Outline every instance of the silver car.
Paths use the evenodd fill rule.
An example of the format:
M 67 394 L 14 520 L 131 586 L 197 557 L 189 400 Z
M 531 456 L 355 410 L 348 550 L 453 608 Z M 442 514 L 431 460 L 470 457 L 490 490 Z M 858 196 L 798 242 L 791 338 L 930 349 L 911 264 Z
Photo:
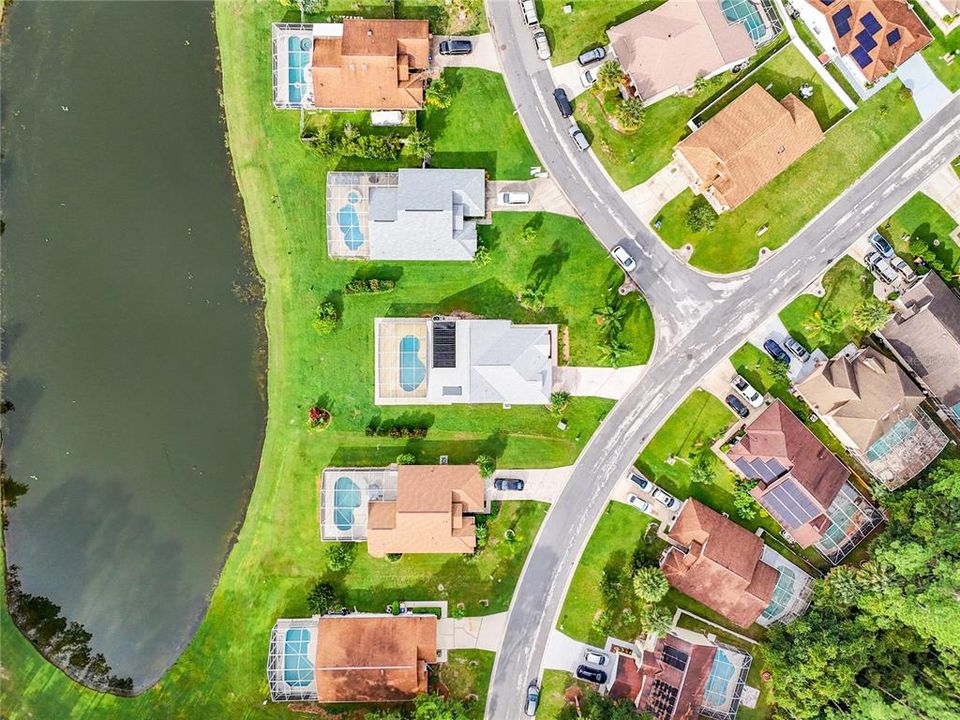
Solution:
M 889 260 L 881 255 L 879 252 L 870 252 L 865 257 L 865 261 L 868 266 L 879 279 L 889 284 L 896 282 L 899 278 L 898 274 L 891 265 Z
M 805 347 L 791 336 L 787 336 L 782 345 L 802 363 L 805 363 L 810 358 L 810 354 Z
M 897 255 L 895 255 L 889 259 L 889 263 L 893 269 L 897 271 L 904 279 L 908 283 L 912 283 L 917 279 L 917 275 L 907 262 Z
M 542 60 L 548 60 L 551 56 L 551 51 L 546 33 L 541 29 L 534 32 L 533 37 L 536 45 L 538 57 Z

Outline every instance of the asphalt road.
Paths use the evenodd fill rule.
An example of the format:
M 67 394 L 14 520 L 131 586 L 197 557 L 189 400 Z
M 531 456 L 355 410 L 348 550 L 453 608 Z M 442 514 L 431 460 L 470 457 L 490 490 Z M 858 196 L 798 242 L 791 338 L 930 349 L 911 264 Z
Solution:
M 779 251 L 752 272 L 732 277 L 709 277 L 686 266 L 635 216 L 591 155 L 575 151 L 552 98 L 553 84 L 545 64 L 537 60 L 532 39 L 514 0 L 487 0 L 488 18 L 501 59 L 508 90 L 539 158 L 604 247 L 627 243 L 640 265 L 632 276 L 649 300 L 656 319 L 658 338 L 656 353 L 642 379 L 612 410 L 582 453 L 565 488 L 551 509 L 530 552 L 510 608 L 503 644 L 496 658 L 487 700 L 486 717 L 497 720 L 522 718 L 526 686 L 539 676 L 546 643 L 580 555 L 619 477 L 633 462 L 646 442 L 707 371 L 735 350 L 748 332 L 781 308 L 841 256 L 856 239 L 875 227 L 912 194 L 923 180 L 960 152 L 960 95 L 927 121 Z

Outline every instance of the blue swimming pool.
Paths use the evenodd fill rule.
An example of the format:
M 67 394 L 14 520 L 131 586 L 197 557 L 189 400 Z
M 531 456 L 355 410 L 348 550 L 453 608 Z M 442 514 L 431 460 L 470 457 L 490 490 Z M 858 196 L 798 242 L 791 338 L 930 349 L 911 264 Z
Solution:
M 736 671 L 736 667 L 723 649 L 717 648 L 704 693 L 704 703 L 713 707 L 723 707 L 728 703 L 731 689 L 731 681 Z
M 283 664 L 284 682 L 293 687 L 306 687 L 313 681 L 313 666 L 309 656 L 310 629 L 304 628 L 288 628 L 285 634 L 284 641 L 284 659 Z
M 288 98 L 289 102 L 296 104 L 301 102 L 306 85 L 306 75 L 309 71 L 311 60 L 312 40 L 306 37 L 290 36 L 288 40 Z
M 354 525 L 354 510 L 361 505 L 361 493 L 356 483 L 348 477 L 339 477 L 335 482 L 333 494 L 334 508 L 334 523 L 340 531 L 349 531 Z
M 362 200 L 361 194 L 357 190 L 352 190 L 347 195 L 347 203 L 337 211 L 337 222 L 343 235 L 344 244 L 351 250 L 356 250 L 363 244 L 364 240 L 359 214 L 354 206 Z
M 417 389 L 422 383 L 426 374 L 426 368 L 419 356 L 419 352 L 421 344 L 420 339 L 415 336 L 407 335 L 400 340 L 399 349 L 399 371 L 401 388 L 405 391 L 410 392 Z
M 772 595 L 771 602 L 761 615 L 766 619 L 771 619 L 779 615 L 784 611 L 792 596 L 795 583 L 795 573 L 790 567 L 779 567 L 779 575 Z
M 727 20 L 731 22 L 742 22 L 752 41 L 757 42 L 766 34 L 766 25 L 756 6 L 749 0 L 721 0 L 721 7 Z

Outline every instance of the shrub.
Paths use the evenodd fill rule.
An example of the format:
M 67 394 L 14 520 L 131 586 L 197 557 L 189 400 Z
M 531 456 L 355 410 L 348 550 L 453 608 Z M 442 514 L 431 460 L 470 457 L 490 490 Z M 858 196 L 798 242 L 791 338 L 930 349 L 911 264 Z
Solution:
M 756 501 L 750 493 L 750 490 L 756 485 L 756 481 L 742 480 L 737 480 L 734 495 L 734 506 L 740 518 L 747 520 L 753 519 L 756 515 L 758 506 Z
M 345 294 L 372 294 L 389 292 L 395 289 L 396 285 L 395 281 L 390 279 L 371 278 L 367 279 L 359 278 L 354 278 L 347 283 L 343 290 Z
M 394 563 L 399 562 L 402 557 L 402 553 L 387 553 L 385 559 L 389 562 Z
M 316 309 L 316 317 L 313 323 L 315 330 L 322 335 L 327 335 L 331 333 L 335 330 L 340 319 L 336 306 L 331 302 L 327 301 L 320 304 Z
M 485 454 L 481 454 L 476 459 L 475 464 L 477 465 L 482 477 L 487 478 L 494 474 L 496 467 L 496 463 L 493 458 Z
M 891 309 L 889 304 L 876 298 L 872 297 L 860 303 L 854 310 L 852 317 L 854 323 L 857 328 L 865 332 L 872 333 L 878 331 L 885 325 L 891 314 Z
M 710 462 L 708 457 L 705 453 L 700 455 L 697 461 L 692 468 L 690 478 L 693 483 L 712 483 L 716 478 L 716 470 Z
M 636 97 L 623 99 L 615 108 L 614 115 L 621 128 L 628 131 L 633 131 L 639 129 L 643 124 L 645 117 L 645 111 L 642 100 Z
M 416 457 L 414 453 L 411 453 L 403 453 L 397 456 L 396 461 L 397 465 L 412 465 L 416 463 Z
M 333 585 L 327 582 L 318 581 L 310 591 L 307 597 L 307 604 L 311 613 L 321 615 L 336 611 L 342 604 Z
M 518 297 L 518 301 L 521 306 L 533 312 L 537 313 L 542 312 L 545 306 L 545 291 L 541 286 L 529 285 L 520 291 Z
M 308 425 L 311 429 L 322 430 L 329 426 L 331 419 L 331 413 L 326 409 L 317 405 L 309 407 L 308 416 Z
M 686 216 L 686 222 L 687 228 L 693 232 L 706 231 L 712 230 L 715 226 L 719 218 L 718 214 L 714 210 L 703 196 L 698 196 L 688 210 Z
M 424 96 L 425 104 L 440 109 L 445 109 L 449 107 L 452 101 L 451 93 L 442 73 L 440 76 L 431 80 L 426 89 Z
M 568 407 L 570 399 L 570 393 L 563 391 L 556 391 L 551 394 L 550 399 L 550 413 L 559 417 Z
M 327 564 L 329 569 L 334 572 L 346 572 L 352 565 L 355 559 L 356 549 L 356 544 L 341 542 L 331 544 L 327 551 Z
M 400 605 L 398 600 L 394 600 L 391 606 L 391 613 L 395 616 L 400 615 Z
M 479 267 L 484 267 L 492 260 L 489 248 L 484 244 L 478 243 L 477 249 L 474 255 L 473 262 Z
M 597 77 L 596 84 L 599 90 L 610 91 L 616 89 L 623 82 L 624 73 L 619 63 L 614 60 L 608 60 L 601 65 L 597 72 Z
M 405 143 L 409 150 L 417 157 L 422 159 L 432 154 L 434 149 L 431 138 L 425 131 L 419 130 L 414 130 L 406 139 Z

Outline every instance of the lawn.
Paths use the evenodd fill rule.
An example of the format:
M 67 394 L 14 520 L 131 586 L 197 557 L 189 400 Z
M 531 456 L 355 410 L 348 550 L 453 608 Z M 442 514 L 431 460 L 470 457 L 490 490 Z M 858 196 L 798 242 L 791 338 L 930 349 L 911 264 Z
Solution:
M 334 464 L 375 464 L 387 462 L 409 446 L 404 441 L 364 436 L 369 421 L 408 418 L 429 426 L 428 438 L 408 444 L 423 463 L 447 453 L 453 463 L 471 461 L 481 452 L 496 455 L 501 466 L 555 466 L 573 462 L 613 402 L 599 399 L 575 399 L 570 406 L 566 432 L 544 408 L 487 406 L 432 408 L 376 408 L 372 401 L 372 325 L 374 316 L 483 302 L 485 292 L 505 303 L 514 281 L 536 271 L 545 280 L 554 272 L 547 308 L 582 293 L 570 316 L 572 352 L 577 359 L 593 357 L 594 329 L 575 330 L 590 324 L 589 311 L 604 296 L 614 265 L 579 223 L 543 216 L 535 250 L 508 243 L 511 226 L 537 217 L 499 219 L 489 231 L 503 230 L 502 242 L 493 249 L 491 263 L 481 271 L 470 264 L 365 264 L 328 260 L 323 239 L 325 214 L 322 185 L 328 162 L 299 141 L 298 113 L 276 111 L 270 103 L 270 23 L 287 12 L 277 2 L 221 2 L 215 5 L 230 143 L 257 265 L 266 281 L 265 321 L 269 340 L 268 419 L 260 470 L 241 531 L 227 559 L 206 615 L 185 652 L 157 685 L 133 700 L 83 690 L 42 659 L 16 630 L 5 610 L 0 614 L 4 680 L 0 696 L 5 718 L 133 718 L 290 717 L 287 706 L 262 703 L 267 694 L 265 663 L 269 631 L 277 617 L 304 614 L 306 591 L 326 570 L 326 553 L 318 538 L 316 477 L 323 467 Z M 507 560 L 495 546 L 472 567 L 460 558 L 403 558 L 395 564 L 358 554 L 354 568 L 342 579 L 344 593 L 362 609 L 382 609 L 387 597 L 442 597 L 480 613 L 479 598 L 492 601 L 487 611 L 505 607 L 524 550 Z M 359 272 L 396 278 L 398 289 L 385 295 L 340 296 L 339 290 Z M 526 547 L 542 518 L 542 505 L 507 505 L 497 523 L 517 522 Z M 328 296 L 343 309 L 343 321 L 332 335 L 321 337 L 312 326 L 316 306 Z M 323 433 L 307 431 L 306 409 L 322 398 L 333 414 L 332 426 Z M 498 148 L 499 138 L 488 135 L 489 148 Z M 550 260 L 535 267 L 533 261 L 546 253 Z
M 690 132 L 687 123 L 699 111 L 723 94 L 739 76 L 728 71 L 709 79 L 705 89 L 693 95 L 675 95 L 659 101 L 646 108 L 643 126 L 634 133 L 622 133 L 610 126 L 600 99 L 594 93 L 584 93 L 573 100 L 576 121 L 592 144 L 592 148 L 612 178 L 623 191 L 647 180 L 671 161 L 674 146 Z M 789 41 L 785 33 L 774 42 L 762 48 L 750 62 L 749 68 L 755 67 Z
M 814 89 L 813 98 L 802 101 L 812 109 L 821 128 L 825 129 L 831 126 L 848 112 L 846 107 L 836 95 L 826 84 L 797 48 L 791 43 L 742 80 L 700 115 L 701 119 L 706 120 L 712 117 L 753 85 L 758 84 L 779 101 L 791 92 L 798 97 L 800 86 L 808 82 Z
M 367 18 L 383 18 L 426 19 L 430 21 L 430 31 L 434 34 L 473 34 L 487 32 L 488 26 L 482 2 L 478 0 L 403 0 L 399 2 L 360 3 L 355 0 L 325 0 L 322 12 L 306 16 L 307 21 L 318 22 L 328 21 L 338 22 L 345 16 L 361 16 Z M 299 13 L 296 2 L 284 0 L 286 16 L 281 18 L 289 22 L 299 22 Z
M 456 650 L 448 652 L 448 663 L 435 665 L 436 671 L 430 677 L 432 689 L 437 689 L 441 684 L 450 697 L 460 701 L 466 706 L 470 720 L 483 720 L 487 692 L 495 656 L 492 652 L 480 650 Z
M 851 316 L 857 306 L 873 296 L 874 277 L 864 266 L 849 256 L 844 256 L 823 276 L 822 283 L 825 293 L 822 298 L 809 294 L 799 295 L 778 314 L 780 318 L 792 336 L 798 340 L 810 351 L 818 347 L 831 358 L 849 343 L 860 344 L 865 334 L 852 323 Z M 824 314 L 840 311 L 846 315 L 846 322 L 839 332 L 818 334 L 806 325 L 817 311 Z
M 554 720 L 566 705 L 564 694 L 567 688 L 576 685 L 583 693 L 595 687 L 575 678 L 571 673 L 559 670 L 544 670 L 540 691 L 540 701 L 536 716 L 542 720 Z
M 604 2 L 597 0 L 537 0 L 537 8 L 541 26 L 547 33 L 552 53 L 551 63 L 555 66 L 575 60 L 583 51 L 599 46 L 606 46 L 609 41 L 605 33 L 608 28 L 622 23 L 641 13 L 656 8 L 666 0 L 648 0 L 642 3 L 631 0 L 615 0 Z M 565 5 L 572 5 L 574 11 L 566 15 L 562 10 Z
M 935 74 L 952 93 L 960 90 L 960 62 L 957 58 L 949 65 L 942 59 L 947 52 L 957 52 L 960 48 L 960 28 L 955 28 L 946 36 L 933 21 L 923 7 L 918 2 L 910 5 L 927 27 L 933 37 L 933 42 L 920 52 Z
M 755 266 L 761 248 L 777 249 L 783 245 L 828 204 L 842 193 L 921 121 L 913 101 L 897 96 L 903 84 L 897 79 L 861 105 L 831 129 L 820 143 L 734 210 L 723 213 L 713 229 L 691 232 L 686 226 L 686 213 L 696 198 L 689 188 L 665 205 L 661 212 L 661 237 L 671 247 L 677 249 L 689 244 L 693 246 L 691 264 L 704 270 L 726 274 Z M 758 237 L 757 231 L 765 225 L 769 230 Z
M 917 192 L 877 230 L 891 242 L 897 252 L 917 270 L 917 265 L 913 262 L 914 256 L 910 249 L 911 239 L 919 240 L 932 250 L 938 260 L 943 263 L 945 280 L 956 287 L 960 282 L 952 277 L 960 273 L 960 248 L 950 235 L 957 229 L 957 222 L 936 202 L 924 194 Z
M 800 39 L 813 53 L 815 57 L 819 57 L 823 53 L 823 48 L 819 41 L 814 36 L 807 25 L 801 21 L 792 19 L 790 19 Z M 849 81 L 832 61 L 825 66 L 828 72 L 847 94 L 851 100 L 858 104 L 861 102 L 861 98 Z

